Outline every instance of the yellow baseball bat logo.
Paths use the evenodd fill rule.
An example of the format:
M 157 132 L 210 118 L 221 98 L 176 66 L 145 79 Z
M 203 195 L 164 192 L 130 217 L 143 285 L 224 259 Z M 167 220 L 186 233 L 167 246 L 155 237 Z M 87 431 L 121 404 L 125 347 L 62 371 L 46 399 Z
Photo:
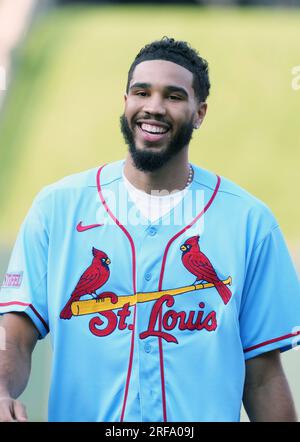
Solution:
M 123 308 L 124 305 L 129 303 L 129 306 L 133 306 L 137 303 L 147 302 L 156 300 L 167 294 L 167 295 L 176 296 L 188 292 L 201 290 L 214 287 L 214 283 L 205 283 L 201 284 L 191 285 L 173 289 L 151 292 L 143 292 L 125 296 L 124 295 L 118 296 L 118 301 L 114 305 L 109 297 L 102 299 L 96 299 L 73 302 L 71 308 L 73 316 L 77 316 L 97 313 L 105 311 Z M 225 285 L 231 285 L 233 279 L 229 276 L 227 279 L 222 281 Z

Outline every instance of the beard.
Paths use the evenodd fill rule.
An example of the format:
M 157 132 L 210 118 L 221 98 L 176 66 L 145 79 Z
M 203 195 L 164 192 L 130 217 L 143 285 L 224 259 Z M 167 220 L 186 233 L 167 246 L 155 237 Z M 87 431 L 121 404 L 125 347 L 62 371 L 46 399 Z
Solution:
M 129 126 L 128 121 L 124 114 L 120 118 L 121 131 L 123 135 L 125 142 L 129 146 L 129 151 L 133 160 L 135 167 L 140 170 L 146 172 L 152 172 L 157 170 L 164 166 L 172 158 L 181 151 L 184 147 L 188 145 L 192 138 L 193 129 L 194 129 L 192 120 L 181 125 L 169 143 L 166 149 L 162 152 L 156 152 L 138 149 L 136 146 L 133 132 Z

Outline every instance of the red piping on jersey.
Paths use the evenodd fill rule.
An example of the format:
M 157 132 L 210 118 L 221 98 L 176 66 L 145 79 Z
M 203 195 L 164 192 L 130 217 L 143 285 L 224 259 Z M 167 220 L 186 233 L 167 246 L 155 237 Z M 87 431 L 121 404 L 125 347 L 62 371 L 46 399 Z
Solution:
M 269 344 L 273 343 L 286 339 L 300 335 L 300 331 L 297 331 L 299 332 L 289 334 L 266 341 L 248 348 L 244 350 L 245 353 L 253 350 L 264 346 Z
M 49 328 L 46 322 L 38 312 L 32 304 L 25 303 L 17 301 L 12 301 L 10 302 L 4 303 L 0 303 L 0 307 L 10 306 L 11 305 L 16 305 L 25 306 L 31 308 L 31 309 L 38 318 L 40 320 L 47 331 L 48 332 L 49 332 Z
M 105 209 L 110 216 L 120 229 L 124 232 L 130 243 L 132 253 L 133 275 L 133 286 L 134 294 L 136 294 L 136 256 L 134 243 L 132 238 L 127 230 L 113 214 L 109 208 L 103 196 L 101 186 L 100 180 L 100 176 L 101 172 L 106 165 L 106 164 L 99 168 L 97 175 L 97 186 L 100 199 Z M 122 408 L 121 414 L 120 421 L 123 422 L 126 406 L 132 368 L 134 349 L 135 322 L 136 320 L 136 303 L 134 307 L 133 327 L 131 339 L 131 343 L 129 361 L 126 382 L 125 390 Z
M 164 274 L 168 251 L 171 245 L 176 239 L 197 222 L 204 213 L 208 210 L 215 198 L 219 189 L 221 180 L 219 176 L 217 176 L 217 183 L 213 193 L 210 199 L 206 205 L 203 209 L 193 220 L 190 224 L 185 227 L 171 238 L 166 246 L 163 258 L 159 281 L 159 285 L 158 290 L 161 291 L 162 287 Z M 164 422 L 167 422 L 166 397 L 165 386 L 164 367 L 163 354 L 162 337 L 158 337 L 159 345 L 160 364 L 161 378 L 162 396 L 163 414 L 163 418 Z M 162 329 L 162 310 L 160 310 L 159 317 L 159 331 L 163 330 Z

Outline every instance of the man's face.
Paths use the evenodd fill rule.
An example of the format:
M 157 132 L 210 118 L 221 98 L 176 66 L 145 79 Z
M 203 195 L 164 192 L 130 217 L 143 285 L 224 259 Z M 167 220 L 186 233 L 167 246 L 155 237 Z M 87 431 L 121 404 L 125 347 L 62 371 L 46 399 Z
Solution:
M 161 60 L 140 62 L 136 67 L 129 85 L 129 90 L 125 98 L 125 111 L 121 118 L 121 129 L 136 167 L 144 171 L 153 171 L 158 169 L 168 162 L 175 155 L 188 145 L 191 139 L 194 126 L 199 125 L 205 114 L 206 105 L 197 101 L 192 84 L 193 80 L 193 74 L 183 67 L 172 62 Z

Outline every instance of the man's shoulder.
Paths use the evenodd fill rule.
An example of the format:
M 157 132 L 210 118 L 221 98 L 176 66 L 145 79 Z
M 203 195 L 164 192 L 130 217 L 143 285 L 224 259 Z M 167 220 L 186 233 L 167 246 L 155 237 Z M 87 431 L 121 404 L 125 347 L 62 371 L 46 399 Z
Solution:
M 232 210 L 236 210 L 237 214 L 245 211 L 253 216 L 264 217 L 268 218 L 270 221 L 275 222 L 273 213 L 267 205 L 267 204 L 233 181 L 221 175 L 218 190 L 218 199 L 222 201 Z M 218 175 L 208 170 L 195 166 L 195 177 L 199 184 L 210 189 L 212 192 L 216 188 L 218 181 Z
M 102 165 L 83 171 L 66 176 L 42 188 L 36 197 L 36 201 L 41 201 L 51 196 L 55 195 L 68 194 L 70 195 L 72 192 L 79 193 L 97 189 L 97 183 L 99 174 L 103 169 L 102 180 L 104 184 L 110 180 L 114 174 L 117 175 L 122 161 L 117 161 L 112 163 Z

